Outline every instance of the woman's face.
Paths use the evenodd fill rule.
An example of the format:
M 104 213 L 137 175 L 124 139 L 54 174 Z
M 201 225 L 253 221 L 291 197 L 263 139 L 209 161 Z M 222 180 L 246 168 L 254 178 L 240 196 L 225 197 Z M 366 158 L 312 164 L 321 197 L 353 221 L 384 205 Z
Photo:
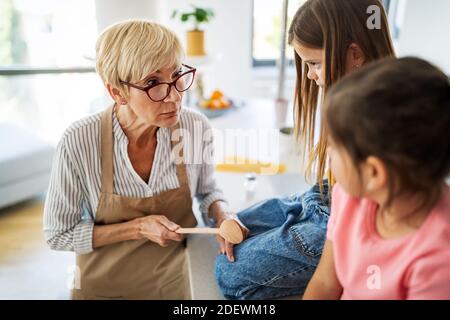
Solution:
M 324 53 L 324 49 L 316 49 L 305 46 L 298 42 L 294 40 L 292 44 L 296 52 L 300 57 L 307 67 L 307 75 L 309 79 L 316 82 L 319 87 L 324 87 L 325 83 Z
M 129 86 L 129 96 L 127 100 L 127 107 L 131 108 L 138 118 L 142 122 L 159 127 L 168 128 L 175 126 L 179 121 L 181 105 L 183 94 L 177 91 L 174 86 L 171 86 L 170 93 L 164 100 L 157 102 L 150 99 L 146 92 Z M 138 82 L 133 84 L 143 87 L 163 82 L 173 82 L 182 72 L 182 67 L 177 67 L 175 68 L 168 68 L 157 70 L 157 71 L 146 76 L 145 78 Z

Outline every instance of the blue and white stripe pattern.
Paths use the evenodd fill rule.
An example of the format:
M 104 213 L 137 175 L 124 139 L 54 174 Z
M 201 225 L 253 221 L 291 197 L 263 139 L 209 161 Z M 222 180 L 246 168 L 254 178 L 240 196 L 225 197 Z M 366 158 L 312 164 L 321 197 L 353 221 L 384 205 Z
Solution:
M 44 232 L 46 240 L 50 247 L 55 250 L 74 251 L 79 254 L 92 252 L 92 237 L 95 214 L 99 199 L 101 187 L 100 138 L 100 130 L 101 114 L 98 113 L 77 121 L 66 130 L 59 142 L 53 164 L 51 178 L 44 211 Z M 113 118 L 114 148 L 114 192 L 120 195 L 132 197 L 151 197 L 168 190 L 174 189 L 179 187 L 175 164 L 171 155 L 170 129 L 160 128 L 157 132 L 157 143 L 152 170 L 148 183 L 144 182 L 134 170 L 127 154 L 128 139 L 124 133 L 115 114 Z M 224 200 L 222 192 L 217 186 L 214 177 L 214 166 L 209 160 L 205 163 L 191 164 L 187 159 L 187 173 L 191 195 L 199 200 L 201 213 L 206 220 L 209 205 L 218 200 Z M 201 114 L 189 109 L 182 109 L 180 116 L 180 127 L 189 133 L 193 133 L 200 126 L 203 132 L 211 129 L 208 120 Z M 183 137 L 185 157 L 194 150 L 202 151 L 209 149 L 212 153 L 213 138 L 204 139 L 205 134 L 190 134 L 187 138 Z

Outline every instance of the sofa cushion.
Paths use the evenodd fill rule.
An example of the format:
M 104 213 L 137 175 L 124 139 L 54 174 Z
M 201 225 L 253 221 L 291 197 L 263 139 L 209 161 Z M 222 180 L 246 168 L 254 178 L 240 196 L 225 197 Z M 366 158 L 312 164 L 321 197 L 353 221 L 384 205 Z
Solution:
M 23 179 L 27 179 L 31 176 L 48 172 L 51 170 L 51 165 L 54 152 L 54 148 L 40 139 L 34 134 L 25 129 L 19 127 L 15 125 L 6 123 L 0 123 L 0 187 Z

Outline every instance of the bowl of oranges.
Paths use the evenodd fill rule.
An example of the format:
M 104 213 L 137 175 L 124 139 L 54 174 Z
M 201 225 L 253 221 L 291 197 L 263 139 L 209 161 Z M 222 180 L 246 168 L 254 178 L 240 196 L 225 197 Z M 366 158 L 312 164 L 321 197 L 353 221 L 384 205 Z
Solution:
M 222 91 L 218 90 L 214 90 L 209 98 L 201 100 L 198 105 L 198 107 L 202 113 L 204 113 L 207 117 L 211 118 L 220 116 L 228 112 L 233 109 L 233 103 L 230 99 L 226 98 Z

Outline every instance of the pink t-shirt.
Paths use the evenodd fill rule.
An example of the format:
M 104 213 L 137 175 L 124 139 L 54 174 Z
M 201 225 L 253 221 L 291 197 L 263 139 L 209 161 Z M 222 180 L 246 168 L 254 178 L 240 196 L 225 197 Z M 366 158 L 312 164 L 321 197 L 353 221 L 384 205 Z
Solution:
M 338 184 L 333 187 L 331 213 L 328 225 L 327 237 L 332 243 L 335 265 L 337 276 L 344 290 L 341 299 L 361 299 L 365 300 L 382 299 L 450 299 L 450 188 L 447 186 L 443 195 L 419 229 L 410 235 L 395 239 L 382 239 L 376 231 L 375 222 L 377 204 L 371 200 L 351 197 Z

